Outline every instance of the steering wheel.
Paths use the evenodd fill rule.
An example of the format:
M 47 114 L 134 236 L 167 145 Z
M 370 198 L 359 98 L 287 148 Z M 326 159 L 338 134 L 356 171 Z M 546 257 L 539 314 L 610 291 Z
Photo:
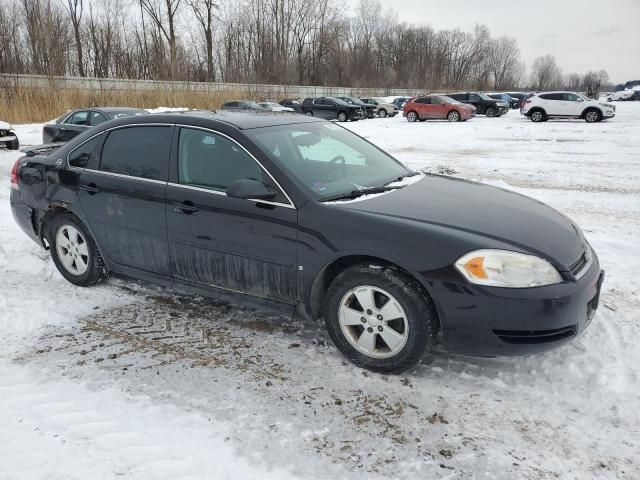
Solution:
M 343 178 L 347 176 L 346 162 L 345 158 L 341 155 L 339 155 L 335 157 L 329 162 L 330 171 L 332 171 L 337 168 L 340 161 L 341 165 L 339 166 Z

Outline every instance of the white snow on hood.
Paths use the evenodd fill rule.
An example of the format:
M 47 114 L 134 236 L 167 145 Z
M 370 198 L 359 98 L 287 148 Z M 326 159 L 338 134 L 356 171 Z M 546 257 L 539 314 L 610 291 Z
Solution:
M 0 129 L 4 130 L 8 130 L 11 129 L 11 125 L 9 123 L 2 121 L 0 121 Z

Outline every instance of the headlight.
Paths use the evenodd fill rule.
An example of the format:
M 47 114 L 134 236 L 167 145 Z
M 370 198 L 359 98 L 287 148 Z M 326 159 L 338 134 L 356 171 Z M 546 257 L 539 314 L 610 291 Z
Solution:
M 491 250 L 487 249 L 469 252 L 456 261 L 455 266 L 468 281 L 475 284 L 490 286 L 510 288 L 526 288 L 560 283 L 562 278 L 556 269 L 547 261 L 538 257 L 521 253 L 502 250 Z

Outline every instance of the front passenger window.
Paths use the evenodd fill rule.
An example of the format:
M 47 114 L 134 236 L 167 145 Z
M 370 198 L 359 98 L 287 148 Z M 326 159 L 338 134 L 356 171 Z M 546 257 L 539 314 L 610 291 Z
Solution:
M 69 123 L 74 125 L 89 126 L 89 112 L 87 111 L 80 111 L 73 114 L 68 122 Z
M 212 132 L 186 128 L 180 130 L 178 162 L 179 172 L 179 183 L 224 192 L 234 182 L 241 179 L 253 179 L 264 183 L 263 171 L 253 158 L 235 143 L 227 138 Z

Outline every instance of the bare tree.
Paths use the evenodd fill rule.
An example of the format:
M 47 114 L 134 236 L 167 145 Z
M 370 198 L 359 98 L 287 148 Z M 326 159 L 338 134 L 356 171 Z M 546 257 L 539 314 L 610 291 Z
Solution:
M 138 0 L 143 10 L 149 15 L 157 30 L 158 34 L 154 39 L 155 42 L 154 46 L 157 50 L 163 48 L 160 44 L 162 36 L 167 41 L 169 48 L 170 55 L 169 66 L 170 78 L 175 80 L 176 74 L 177 42 L 176 29 L 176 17 L 182 0 Z
M 81 36 L 81 23 L 84 7 L 83 0 L 66 0 L 65 6 L 69 14 L 73 28 L 77 58 L 77 64 L 78 74 L 82 77 L 86 76 L 85 75 L 82 41 Z
M 561 87 L 562 83 L 562 74 L 561 70 L 557 64 L 554 55 L 549 55 L 537 57 L 532 64 L 531 80 L 535 89 L 540 90 L 548 90 Z
M 214 28 L 214 11 L 219 8 L 218 4 L 216 0 L 186 0 L 190 7 L 202 30 L 204 38 L 206 53 L 207 75 L 206 80 L 214 82 L 216 77 L 215 76 L 213 49 Z
M 497 90 L 503 89 L 516 84 L 519 79 L 520 69 L 520 51 L 514 38 L 508 37 L 501 37 L 492 41 L 488 58 L 489 66 L 493 75 L 494 84 L 493 88 Z

